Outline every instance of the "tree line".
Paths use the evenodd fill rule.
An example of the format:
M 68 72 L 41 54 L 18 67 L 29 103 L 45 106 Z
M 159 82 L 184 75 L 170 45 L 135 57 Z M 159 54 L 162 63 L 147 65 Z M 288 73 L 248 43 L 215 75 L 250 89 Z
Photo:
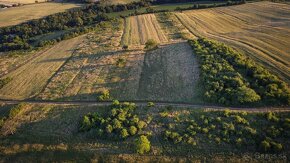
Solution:
M 287 84 L 258 64 L 251 59 L 235 51 L 231 48 L 222 43 L 221 43 L 203 38 L 199 38 L 198 40 L 189 41 L 200 60 L 201 68 L 201 79 L 204 84 L 205 92 L 205 97 L 211 101 L 227 105 L 246 104 L 252 104 L 257 103 L 275 105 L 290 105 L 290 93 Z

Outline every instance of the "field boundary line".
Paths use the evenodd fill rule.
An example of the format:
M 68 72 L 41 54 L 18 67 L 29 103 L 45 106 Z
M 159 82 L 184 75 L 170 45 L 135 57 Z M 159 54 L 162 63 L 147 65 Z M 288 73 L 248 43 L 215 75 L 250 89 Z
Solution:
M 274 107 L 276 106 L 269 106 L 243 107 L 237 107 L 225 106 L 211 105 L 197 104 L 182 102 L 159 101 L 145 100 L 120 100 L 120 102 L 132 102 L 139 106 L 147 106 L 148 101 L 153 102 L 155 105 L 160 107 L 169 106 L 180 108 L 193 108 L 197 109 L 201 108 L 208 109 L 213 109 L 220 110 L 229 109 L 235 111 L 255 111 L 259 112 L 259 111 L 263 112 L 272 111 L 281 111 L 290 112 L 290 107 L 288 106 L 283 106 L 285 107 L 280 106 Z M 90 101 L 78 100 L 68 101 L 62 100 L 64 101 L 58 100 L 37 100 L 31 99 L 21 100 L 1 99 L 0 98 L 0 102 L 6 103 L 9 104 L 28 103 L 35 104 L 45 104 L 66 105 L 81 105 L 102 106 L 108 106 L 112 104 L 112 101 Z

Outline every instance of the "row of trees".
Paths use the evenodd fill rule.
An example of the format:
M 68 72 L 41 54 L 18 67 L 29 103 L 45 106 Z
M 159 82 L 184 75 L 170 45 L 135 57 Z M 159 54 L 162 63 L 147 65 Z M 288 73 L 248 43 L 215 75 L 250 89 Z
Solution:
M 209 101 L 227 105 L 231 105 L 250 104 L 259 101 L 260 97 L 254 90 L 249 87 L 247 82 L 243 78 L 233 67 L 233 66 L 224 59 L 216 53 L 221 47 L 211 47 L 204 43 L 208 40 L 202 39 L 194 40 L 189 42 L 193 48 L 196 55 L 198 55 L 201 69 L 201 79 L 204 84 L 205 92 L 205 96 Z
M 194 49 L 195 53 L 199 56 L 201 64 L 201 76 L 205 86 L 206 91 L 205 96 L 211 100 L 224 104 L 236 104 L 235 100 L 240 104 L 247 104 L 259 102 L 275 105 L 290 105 L 290 93 L 287 84 L 258 64 L 257 64 L 252 60 L 244 55 L 240 54 L 224 44 L 202 38 L 195 41 L 189 41 Z
M 84 31 L 81 27 L 100 23 L 100 22 L 109 20 L 109 17 L 104 13 L 116 12 L 128 10 L 133 10 L 137 9 L 141 7 L 145 7 L 150 4 L 145 1 L 138 2 L 133 2 L 128 4 L 124 4 L 107 6 L 103 6 L 99 4 L 91 5 L 81 9 L 76 9 L 61 13 L 54 14 L 40 19 L 34 20 L 14 26 L 0 28 L 0 51 L 8 51 L 15 50 L 28 49 L 32 47 L 33 41 L 33 37 L 44 34 L 56 31 L 62 30 L 66 30 L 72 28 L 79 28 Z

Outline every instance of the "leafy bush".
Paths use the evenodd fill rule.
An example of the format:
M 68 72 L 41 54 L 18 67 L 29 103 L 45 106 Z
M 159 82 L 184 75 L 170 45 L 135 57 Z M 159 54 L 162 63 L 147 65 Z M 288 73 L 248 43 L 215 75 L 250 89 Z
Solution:
M 123 58 L 119 58 L 116 63 L 117 66 L 120 67 L 124 67 L 126 64 L 126 60 Z
M 12 78 L 8 77 L 6 78 L 0 79 L 0 90 L 2 88 L 12 80 Z
M 101 91 L 101 92 L 99 96 L 98 95 L 98 100 L 103 101 L 111 99 L 110 98 L 110 94 L 109 90 L 105 90 Z
M 147 40 L 147 42 L 145 44 L 145 49 L 150 50 L 158 48 L 158 44 L 155 40 L 151 39 Z
M 15 117 L 25 108 L 26 104 L 25 103 L 21 103 L 17 105 L 10 110 L 9 114 L 9 118 L 11 119 Z
M 276 114 L 272 112 L 268 112 L 267 114 L 266 112 L 266 117 L 268 121 L 272 121 L 277 122 L 279 121 L 279 118 L 275 115 Z
M 152 102 L 148 102 L 147 105 L 147 107 L 154 107 L 156 105 Z
M 262 141 L 260 144 L 260 148 L 265 152 L 269 151 L 271 147 L 270 143 L 266 140 Z
M 136 149 L 137 153 L 142 154 L 148 153 L 150 150 L 151 146 L 150 142 L 146 136 L 142 135 L 140 137 L 135 140 Z

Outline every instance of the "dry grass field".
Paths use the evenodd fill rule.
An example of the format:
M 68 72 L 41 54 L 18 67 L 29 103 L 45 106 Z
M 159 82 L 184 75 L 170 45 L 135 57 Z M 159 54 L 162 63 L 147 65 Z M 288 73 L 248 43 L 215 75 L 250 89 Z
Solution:
M 37 2 L 35 1 L 40 2 L 46 2 L 46 0 L 0 0 L 0 4 L 20 4 L 18 3 L 23 4 L 32 4 Z
M 192 36 L 199 36 L 208 37 L 225 43 L 246 54 L 265 66 L 271 71 L 277 74 L 287 82 L 290 83 L 290 11 L 290 5 L 285 4 L 266 2 L 259 2 L 255 3 L 251 3 L 243 5 L 228 7 L 190 11 L 175 14 L 177 19 L 186 27 Z
M 51 48 L 45 50 L 40 54 L 36 56 L 28 62 L 20 67 L 4 76 L 4 77 L 9 77 L 13 79 L 13 80 L 3 87 L 0 91 L 0 98 L 18 99 L 22 99 L 31 97 L 39 93 L 53 75 L 65 62 L 73 53 L 75 49 L 82 41 L 82 36 L 76 38 L 68 40 L 62 42 L 57 44 Z
M 123 4 L 130 3 L 135 1 L 139 1 L 137 0 L 103 0 L 102 3 L 106 5 L 117 4 Z
M 165 101 L 178 101 L 185 102 L 193 101 L 197 94 L 197 89 L 196 85 L 198 80 L 199 72 L 197 61 L 195 57 L 192 53 L 191 47 L 185 42 L 179 42 L 173 43 L 167 45 L 163 45 L 158 49 L 146 53 L 144 60 L 141 77 L 139 82 L 138 97 L 140 99 L 152 100 Z
M 145 15 L 133 16 L 125 19 L 125 27 L 124 34 L 122 40 L 122 44 L 133 45 L 141 45 L 145 44 L 148 39 L 153 39 L 158 42 L 161 43 L 167 42 L 168 40 L 166 36 L 160 26 L 154 14 L 147 14 Z
M 115 30 L 109 28 L 93 33 L 88 34 L 85 40 L 78 49 L 62 68 L 55 74 L 46 87 L 43 92 L 40 93 L 37 98 L 42 99 L 50 99 L 57 100 L 61 99 L 70 100 L 96 100 L 100 92 L 104 90 L 108 90 L 112 98 L 123 100 L 147 100 L 178 101 L 191 101 L 196 93 L 195 88 L 198 75 L 198 67 L 189 45 L 184 42 L 173 42 L 166 44 L 162 44 L 159 49 L 147 52 L 143 50 L 143 45 L 130 46 L 129 50 L 122 50 L 120 42 L 124 38 L 123 31 L 126 31 L 122 25 L 124 22 L 122 21 L 119 28 Z M 145 37 L 152 35 L 149 30 Z M 121 64 L 117 64 L 121 60 Z M 116 23 L 114 26 L 117 27 Z
M 44 3 L 27 5 L 6 9 L 0 9 L 0 27 L 7 26 L 15 25 L 32 19 L 36 19 L 52 14 L 65 11 L 72 8 L 80 7 L 82 6 L 81 4 L 65 3 L 56 3 L 50 2 L 52 3 Z

